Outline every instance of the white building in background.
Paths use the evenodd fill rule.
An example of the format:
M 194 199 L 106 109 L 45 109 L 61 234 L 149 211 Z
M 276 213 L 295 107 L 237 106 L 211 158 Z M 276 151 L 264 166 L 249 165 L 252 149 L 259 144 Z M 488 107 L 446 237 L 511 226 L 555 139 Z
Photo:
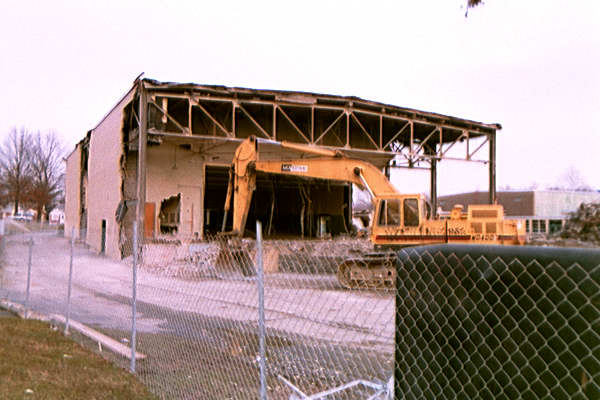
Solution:
M 497 200 L 499 204 L 503 205 L 506 217 L 513 219 L 524 219 L 526 223 L 526 232 L 531 235 L 552 233 L 561 230 L 570 213 L 575 212 L 582 203 L 600 203 L 600 191 L 589 191 L 533 190 L 528 191 L 502 191 L 497 193 Z M 439 197 L 438 203 L 444 211 L 451 210 L 455 204 L 462 204 L 465 208 L 469 204 L 486 204 L 488 197 L 488 192 L 472 192 Z
M 64 224 L 65 220 L 65 213 L 63 209 L 55 208 L 49 213 L 48 220 L 49 224 Z

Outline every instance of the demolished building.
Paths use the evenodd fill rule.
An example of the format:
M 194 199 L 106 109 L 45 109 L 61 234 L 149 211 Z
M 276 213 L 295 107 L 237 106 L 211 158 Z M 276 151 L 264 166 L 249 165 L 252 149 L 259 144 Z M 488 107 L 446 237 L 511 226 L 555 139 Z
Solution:
M 489 202 L 494 203 L 496 194 L 495 171 L 496 132 L 501 126 L 384 104 L 353 97 L 286 91 L 264 90 L 207 85 L 160 82 L 148 79 L 137 79 L 129 90 L 95 127 L 77 145 L 67 158 L 66 181 L 65 233 L 70 236 L 72 230 L 93 249 L 117 259 L 131 254 L 134 220 L 141 227 L 140 232 L 147 240 L 170 238 L 194 238 L 198 240 L 222 230 L 229 168 L 237 145 L 252 134 L 261 139 L 261 157 L 277 159 L 302 156 L 277 145 L 281 141 L 319 146 L 342 151 L 350 157 L 363 159 L 382 169 L 391 167 L 426 168 L 431 172 L 430 193 L 433 210 L 437 209 L 437 163 L 445 158 L 489 164 Z M 323 233 L 322 226 L 332 235 L 348 231 L 352 225 L 352 185 L 339 182 L 259 174 L 247 224 L 250 228 L 257 219 L 263 222 L 267 236 L 314 237 Z M 461 156 L 450 156 L 449 149 L 463 146 Z M 226 220 L 225 227 L 232 224 Z

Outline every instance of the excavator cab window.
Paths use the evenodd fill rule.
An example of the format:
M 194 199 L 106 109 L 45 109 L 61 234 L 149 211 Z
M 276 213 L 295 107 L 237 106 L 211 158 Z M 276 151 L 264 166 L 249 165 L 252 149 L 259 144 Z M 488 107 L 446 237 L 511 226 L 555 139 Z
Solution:
M 409 198 L 404 200 L 404 226 L 409 226 L 413 227 L 415 226 L 419 226 L 419 217 L 418 200 L 413 198 Z
M 380 204 L 378 224 L 382 226 L 396 225 L 400 225 L 400 208 L 401 204 L 399 199 L 390 199 L 386 200 L 382 200 Z

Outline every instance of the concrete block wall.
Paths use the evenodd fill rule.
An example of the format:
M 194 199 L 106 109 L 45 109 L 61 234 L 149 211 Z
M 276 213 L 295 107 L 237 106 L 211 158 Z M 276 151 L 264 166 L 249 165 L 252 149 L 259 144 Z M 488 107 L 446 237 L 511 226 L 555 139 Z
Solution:
M 81 190 L 80 186 L 81 172 L 81 146 L 79 143 L 66 159 L 65 182 L 65 217 L 64 232 L 66 237 L 71 237 L 71 232 L 74 227 L 78 232 L 80 228 L 80 198 Z
M 101 252 L 102 232 L 102 221 L 106 222 L 105 253 L 114 258 L 120 258 L 119 239 L 119 225 L 115 219 L 115 212 L 122 198 L 121 191 L 122 178 L 121 159 L 123 152 L 122 124 L 123 118 L 123 108 L 133 99 L 133 91 L 130 91 L 112 110 L 91 133 L 89 151 L 88 178 L 87 205 L 88 213 L 86 243 L 97 252 Z
M 155 232 L 159 232 L 159 224 L 158 215 L 160 211 L 161 202 L 169 197 L 181 194 L 180 215 L 180 229 L 178 233 L 187 236 L 196 233 L 200 234 L 203 216 L 204 178 L 205 159 L 202 153 L 183 148 L 175 144 L 169 143 L 164 143 L 159 146 L 149 146 L 147 152 L 147 178 L 146 203 L 154 203 L 155 208 L 154 219 Z M 222 166 L 229 166 L 225 162 Z

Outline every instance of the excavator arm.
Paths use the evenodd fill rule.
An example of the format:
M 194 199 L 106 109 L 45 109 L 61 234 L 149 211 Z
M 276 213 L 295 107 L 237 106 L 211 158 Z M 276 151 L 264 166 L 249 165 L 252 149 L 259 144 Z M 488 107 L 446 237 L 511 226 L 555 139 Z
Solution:
M 235 153 L 231 167 L 225 207 L 225 214 L 222 227 L 224 232 L 227 215 L 230 209 L 233 196 L 233 228 L 230 234 L 239 236 L 243 235 L 251 200 L 256 184 L 256 173 L 260 172 L 301 177 L 322 179 L 353 183 L 364 189 L 368 190 L 374 200 L 383 195 L 397 194 L 396 190 L 383 173 L 373 165 L 367 162 L 346 157 L 339 152 L 310 146 L 284 142 L 273 142 L 283 148 L 315 156 L 315 158 L 302 158 L 283 160 L 259 160 L 257 147 L 258 141 L 255 137 L 251 136 L 239 145 Z

